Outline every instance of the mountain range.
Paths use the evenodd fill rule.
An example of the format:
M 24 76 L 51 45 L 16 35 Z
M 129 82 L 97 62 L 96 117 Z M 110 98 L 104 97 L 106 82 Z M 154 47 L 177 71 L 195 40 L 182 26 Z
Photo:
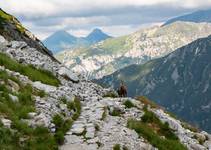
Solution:
M 54 33 L 43 41 L 44 45 L 49 49 L 55 54 L 64 50 L 69 50 L 78 48 L 83 47 L 88 47 L 88 46 L 106 39 L 109 38 L 111 38 L 112 37 L 104 33 L 99 29 L 95 28 L 87 37 L 76 37 L 63 30 L 58 31 Z
M 140 95 L 144 95 L 148 97 L 164 107 L 168 110 L 175 113 L 180 117 L 210 132 L 211 132 L 211 118 L 209 117 L 211 114 L 211 86 L 211 60 L 210 62 L 211 54 L 211 36 L 205 38 L 199 39 L 189 44 L 178 49 L 164 57 L 150 61 L 142 65 L 132 65 L 122 69 L 118 71 L 111 75 L 104 77 L 98 81 L 99 83 L 111 86 L 117 88 L 122 80 L 127 85 L 128 89 L 128 94 L 133 97 Z
M 152 59 L 164 56 L 178 48 L 187 44 L 201 37 L 205 37 L 211 34 L 211 24 L 207 23 L 178 22 L 177 22 L 164 26 L 156 26 L 143 29 L 129 35 L 115 38 L 111 38 L 95 44 L 87 48 L 79 48 L 73 51 L 65 51 L 57 54 L 55 57 L 62 62 L 71 69 L 75 71 L 83 74 L 90 79 L 99 78 L 103 76 L 108 75 L 122 68 L 132 64 L 141 64 Z
M 209 10 L 200 10 L 192 13 L 177 17 L 171 19 L 167 21 L 164 25 L 167 25 L 177 21 L 181 21 L 192 22 L 198 23 L 205 22 L 211 22 L 211 9 L 207 9 Z

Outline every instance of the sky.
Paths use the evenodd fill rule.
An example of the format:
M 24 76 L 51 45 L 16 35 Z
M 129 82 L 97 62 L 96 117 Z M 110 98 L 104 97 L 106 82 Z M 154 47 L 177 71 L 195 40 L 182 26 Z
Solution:
M 71 34 L 77 36 L 85 36 L 95 28 L 100 28 L 106 33 L 112 36 L 119 36 L 129 34 L 138 30 L 138 29 L 155 25 L 159 25 L 161 24 L 170 18 L 192 12 L 198 10 L 204 9 L 211 8 L 211 0 L 0 0 L 0 6 L 2 9 L 18 18 L 24 26 L 42 40 L 55 32 L 59 30 L 66 30 Z

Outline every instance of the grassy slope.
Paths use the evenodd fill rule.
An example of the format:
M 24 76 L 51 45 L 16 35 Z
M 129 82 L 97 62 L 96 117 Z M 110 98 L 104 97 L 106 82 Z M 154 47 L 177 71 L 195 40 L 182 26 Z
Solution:
M 58 86 L 60 83 L 58 79 L 50 72 L 45 70 L 39 69 L 37 69 L 31 65 L 24 65 L 20 64 L 14 60 L 13 60 L 5 54 L 1 53 L 0 54 L 0 65 L 4 66 L 8 69 L 18 72 L 24 75 L 29 77 L 32 81 L 41 81 L 43 83 L 51 85 Z
M 48 131 L 48 129 L 41 126 L 34 129 L 30 127 L 20 119 L 24 119 L 28 118 L 28 113 L 30 112 L 34 112 L 35 110 L 34 100 L 32 94 L 34 91 L 30 85 L 22 85 L 19 80 L 13 77 L 8 75 L 5 71 L 0 71 L 0 78 L 1 82 L 4 82 L 4 84 L 0 84 L 0 116 L 2 116 L 11 120 L 12 121 L 12 125 L 11 126 L 12 130 L 9 129 L 4 127 L 2 123 L 0 123 L 0 149 L 10 150 L 11 149 L 21 150 L 24 149 L 47 149 L 45 150 L 57 149 L 57 145 L 52 134 Z M 13 92 L 9 89 L 7 84 L 9 80 L 13 80 L 12 81 L 17 83 L 21 88 L 18 92 Z M 9 94 L 11 94 L 15 95 L 19 98 L 19 102 L 13 102 L 9 96 Z
M 127 127 L 128 125 L 128 128 L 134 129 L 138 134 L 146 139 L 154 146 L 160 150 L 170 150 L 168 149 L 175 150 L 187 150 L 187 149 L 184 145 L 180 143 L 179 139 L 177 137 L 169 127 L 170 126 L 166 123 L 162 123 L 153 112 L 147 110 L 147 107 L 144 108 L 145 114 L 142 116 L 141 121 L 139 121 L 132 119 L 128 120 Z

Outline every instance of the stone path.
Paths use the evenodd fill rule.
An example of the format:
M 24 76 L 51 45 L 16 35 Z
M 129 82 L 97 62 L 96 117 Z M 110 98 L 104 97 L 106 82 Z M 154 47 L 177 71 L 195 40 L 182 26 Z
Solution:
M 125 145 L 128 149 L 135 150 L 148 149 L 152 149 L 152 146 L 146 143 L 143 139 L 139 137 L 135 131 L 131 130 L 126 127 L 127 121 L 128 118 L 140 116 L 144 113 L 136 108 L 130 108 L 134 110 L 125 109 L 121 102 L 126 99 L 122 99 L 116 98 L 117 99 L 105 98 L 101 98 L 98 102 L 99 97 L 92 97 L 91 99 L 83 101 L 83 105 L 81 115 L 77 121 L 75 121 L 72 127 L 65 137 L 66 143 L 59 149 L 64 150 L 93 150 L 98 149 L 107 150 L 111 150 L 115 144 L 120 144 L 121 146 Z M 125 112 L 121 117 L 109 115 L 107 107 L 115 107 L 117 106 Z M 104 118 L 102 117 L 104 113 Z

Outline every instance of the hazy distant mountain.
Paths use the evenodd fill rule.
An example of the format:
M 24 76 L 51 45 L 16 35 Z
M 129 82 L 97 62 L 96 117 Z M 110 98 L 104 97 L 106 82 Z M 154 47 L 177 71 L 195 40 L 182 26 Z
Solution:
M 54 54 L 59 52 L 63 50 L 70 49 L 72 49 L 80 47 L 85 47 L 105 39 L 109 38 L 111 37 L 101 31 L 100 29 L 95 29 L 86 37 L 76 37 L 63 30 L 59 31 L 56 32 L 47 38 L 43 41 L 44 45 L 46 45 L 48 49 L 50 49 Z
M 124 81 L 128 87 L 129 96 L 144 95 L 154 100 L 161 105 L 180 116 L 180 117 L 198 125 L 202 128 L 211 131 L 211 73 L 211 35 L 209 37 L 197 40 L 188 45 L 178 49 L 165 57 L 153 60 L 143 65 L 132 65 L 128 67 L 122 69 L 109 76 L 102 78 L 99 82 L 103 84 L 107 84 L 116 88 L 119 86 L 120 81 Z
M 57 53 L 58 52 L 62 49 L 71 48 L 71 47 L 75 42 L 76 44 L 77 39 L 76 37 L 69 34 L 68 32 L 61 30 L 62 31 L 58 31 L 53 34 L 47 38 L 43 41 L 44 45 L 46 45 L 48 49 L 50 49 L 53 53 Z
M 164 56 L 178 48 L 187 44 L 199 38 L 207 36 L 211 34 L 211 24 L 205 23 L 179 22 L 175 22 L 175 23 L 160 27 L 161 26 L 156 26 L 140 30 L 132 34 L 125 36 L 114 38 L 110 38 L 86 48 L 82 48 L 72 51 L 65 51 L 56 55 L 57 58 L 69 67 L 73 69 L 74 71 L 85 74 L 88 78 L 99 78 L 103 76 L 108 75 L 128 65 L 135 64 L 140 64 L 144 63 L 149 60 L 160 57 Z
M 108 38 L 110 38 L 112 37 L 104 33 L 99 29 L 94 29 L 86 38 L 85 36 L 85 40 L 88 41 L 88 42 L 94 44 L 92 43 L 96 43 L 99 42 Z
M 204 10 L 198 11 L 188 14 L 174 18 L 171 19 L 167 21 L 164 25 L 170 24 L 177 21 L 186 21 L 198 23 L 203 22 L 211 22 L 211 9 L 207 10 Z

